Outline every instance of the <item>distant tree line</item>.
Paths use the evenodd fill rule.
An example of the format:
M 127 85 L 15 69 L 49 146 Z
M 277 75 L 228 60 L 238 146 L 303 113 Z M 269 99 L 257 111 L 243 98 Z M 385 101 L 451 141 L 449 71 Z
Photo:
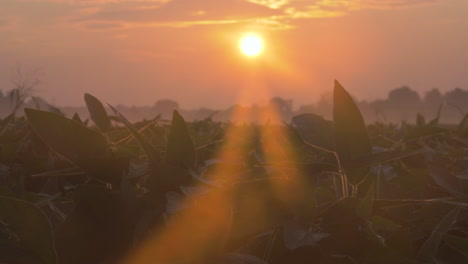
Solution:
M 301 105 L 296 110 L 293 105 L 293 101 L 279 97 L 273 97 L 266 105 L 254 105 L 248 106 L 234 105 L 226 109 L 219 110 L 207 108 L 191 109 L 192 110 L 182 109 L 176 101 L 168 99 L 158 100 L 153 106 L 133 106 L 117 105 L 116 108 L 130 120 L 135 121 L 146 119 L 152 119 L 159 115 L 164 119 L 170 119 L 173 110 L 178 110 L 188 120 L 198 120 L 209 118 L 215 121 L 254 122 L 274 122 L 289 121 L 292 116 L 304 113 L 315 113 L 331 120 L 332 112 L 332 93 L 322 95 L 316 104 Z M 364 101 L 356 100 L 366 122 L 398 123 L 403 120 L 411 123 L 415 122 L 418 113 L 430 119 L 436 116 L 440 107 L 441 111 L 441 123 L 457 123 L 468 111 L 468 91 L 458 88 L 454 89 L 443 94 L 437 89 L 433 89 L 427 92 L 421 97 L 419 93 L 406 86 L 404 86 L 390 91 L 385 99 L 370 101 Z M 3 118 L 11 112 L 19 102 L 23 105 L 17 108 L 20 115 L 23 107 L 37 108 L 64 113 L 67 117 L 77 113 L 83 118 L 87 118 L 88 113 L 85 107 L 63 107 L 59 109 L 49 104 L 39 97 L 29 97 L 28 101 L 23 93 L 19 91 L 12 90 L 5 94 L 0 91 L 0 114 Z
M 437 89 L 433 89 L 427 92 L 421 97 L 417 92 L 406 86 L 391 90 L 388 94 L 387 98 L 369 102 L 356 100 L 366 122 L 386 122 L 397 123 L 403 120 L 410 122 L 414 122 L 418 113 L 428 118 L 432 118 L 436 116 L 440 107 L 441 113 L 440 112 L 442 122 L 449 123 L 454 123 L 459 122 L 468 111 L 468 91 L 458 88 L 454 89 L 443 94 Z M 298 109 L 297 113 L 307 113 L 305 112 L 315 113 L 330 118 L 332 113 L 332 94 L 322 95 L 317 104 L 306 105 L 302 106 Z

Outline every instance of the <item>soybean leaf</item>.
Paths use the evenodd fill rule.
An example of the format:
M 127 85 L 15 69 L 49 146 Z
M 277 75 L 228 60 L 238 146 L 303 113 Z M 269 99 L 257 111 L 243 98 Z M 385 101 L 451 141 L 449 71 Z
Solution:
M 329 233 L 321 232 L 316 231 L 296 220 L 289 220 L 283 224 L 283 234 L 284 244 L 288 249 L 293 250 L 300 247 L 305 246 L 311 246 L 317 244 L 321 240 L 331 235 Z
M 114 182 L 118 177 L 122 169 L 120 165 L 124 165 L 124 162 L 117 161 L 111 154 L 106 140 L 103 135 L 75 121 L 54 113 L 25 108 L 25 113 L 29 124 L 33 131 L 52 149 L 85 171 L 90 177 L 94 177 L 109 182 Z
M 457 250 L 464 255 L 468 257 L 468 238 L 463 238 L 455 236 L 449 235 L 444 235 L 443 237 L 443 241 L 451 247 Z
M 7 197 L 0 197 L 0 219 L 19 239 L 20 244 L 25 248 L 34 253 L 41 259 L 40 263 L 51 264 L 57 263 L 57 259 L 54 247 L 54 241 L 50 224 L 46 216 L 39 208 L 32 204 L 18 199 Z
M 139 144 L 142 149 L 144 150 L 151 162 L 156 163 L 160 163 L 161 159 L 160 154 L 154 147 L 142 134 L 138 132 L 130 122 L 116 109 L 113 106 L 109 105 L 109 106 L 112 110 L 116 116 L 127 128 L 133 135 Z
M 107 147 L 106 139 L 98 133 L 69 119 L 54 113 L 25 108 L 25 113 L 29 123 L 34 131 L 35 131 L 44 142 L 57 152 L 73 161 L 77 161 L 84 157 L 91 157 L 103 154 Z
M 72 121 L 73 120 L 81 124 L 84 124 L 79 115 L 76 111 L 72 117 Z
M 312 145 L 331 151 L 335 149 L 334 145 L 333 132 L 333 123 L 330 121 L 325 119 L 320 116 L 313 114 L 309 114 L 307 113 L 292 117 L 292 123 L 304 141 Z
M 356 213 L 362 218 L 368 220 L 370 220 L 372 217 L 373 206 L 375 190 L 375 182 L 372 182 L 366 195 L 360 201 L 356 209 Z
M 176 166 L 181 166 L 185 168 L 189 169 L 194 167 L 196 162 L 196 156 L 195 149 L 184 119 L 178 112 L 174 109 L 173 114 L 172 124 L 168 140 L 166 154 L 166 161 L 170 164 Z
M 397 150 L 393 151 L 389 151 L 374 153 L 369 156 L 365 157 L 355 160 L 343 161 L 342 163 L 345 167 L 350 168 L 361 168 L 380 164 L 392 161 L 397 160 L 410 156 L 416 155 L 422 153 L 422 150 L 408 151 L 402 151 Z
M 425 147 L 424 155 L 430 175 L 437 184 L 442 187 L 451 194 L 455 196 L 464 196 L 468 193 L 468 189 L 464 182 L 460 179 L 453 175 L 447 167 L 447 163 L 441 155 L 428 147 Z
M 4 241 L 0 240 L 0 263 L 5 264 L 32 264 L 43 263 L 34 252 L 32 252 L 14 241 L 10 240 Z
M 344 162 L 354 160 L 358 160 L 362 158 L 369 157 L 372 153 L 372 147 L 363 118 L 355 103 L 350 95 L 341 85 L 338 81 L 335 81 L 333 115 L 335 141 L 336 151 L 340 160 Z M 370 168 L 370 166 L 363 168 L 355 169 L 351 168 L 345 163 L 343 165 L 349 180 L 353 184 L 357 184 L 363 180 Z
M 424 261 L 431 261 L 439 246 L 443 234 L 447 233 L 455 222 L 460 211 L 460 207 L 456 207 L 444 217 L 434 229 L 432 233 L 426 241 L 422 245 L 417 253 L 417 259 Z
M 102 186 L 96 185 L 84 185 L 77 188 L 74 194 L 75 198 L 75 207 L 63 222 L 55 230 L 57 250 L 60 263 L 74 264 L 89 263 L 115 263 L 125 252 L 132 243 L 134 216 L 136 212 L 135 206 L 126 205 L 129 201 L 125 200 L 122 192 L 110 190 Z
M 102 103 L 95 97 L 87 93 L 85 93 L 84 97 L 88 110 L 89 111 L 91 120 L 95 123 L 102 132 L 105 133 L 110 129 L 111 125 L 111 121 Z

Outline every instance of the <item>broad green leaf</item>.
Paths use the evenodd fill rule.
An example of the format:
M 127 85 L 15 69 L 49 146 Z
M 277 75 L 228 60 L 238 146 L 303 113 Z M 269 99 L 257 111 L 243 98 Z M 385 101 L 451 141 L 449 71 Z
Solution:
M 7 197 L 0 197 L 0 219 L 11 231 L 15 233 L 19 240 L 19 243 L 25 248 L 36 254 L 41 259 L 37 263 L 52 264 L 57 263 L 57 259 L 54 247 L 54 241 L 50 224 L 46 216 L 39 208 L 32 204 L 18 199 Z
M 18 243 L 12 240 L 0 240 L 0 263 L 5 264 L 34 264 L 43 263 L 37 255 L 29 250 L 25 248 Z
M 299 221 L 295 220 L 288 220 L 283 225 L 283 236 L 284 244 L 288 249 L 293 250 L 300 247 L 305 246 L 312 246 L 316 244 L 321 240 L 331 235 L 325 232 L 321 232 L 311 229 L 309 225 L 305 225 Z
M 372 182 L 366 195 L 360 201 L 356 209 L 356 213 L 362 218 L 367 220 L 371 220 L 372 216 L 375 190 L 375 182 Z
M 136 214 L 135 207 L 133 204 L 126 204 L 130 200 L 124 200 L 122 192 L 110 190 L 102 186 L 96 185 L 83 185 L 76 189 L 74 202 L 75 206 L 73 210 L 61 224 L 55 229 L 56 245 L 60 263 L 74 264 L 91 263 L 115 263 L 125 252 L 133 242 L 133 218 Z
M 76 111 L 72 117 L 72 120 L 76 121 L 81 124 L 84 124 L 77 112 Z
M 193 143 L 186 125 L 185 121 L 181 115 L 174 109 L 173 115 L 172 124 L 168 140 L 166 154 L 166 161 L 170 164 L 176 166 L 181 166 L 185 168 L 189 169 L 194 167 L 196 162 L 196 155 Z
M 408 129 L 405 139 L 406 141 L 410 141 L 415 140 L 421 138 L 428 137 L 440 134 L 449 131 L 445 129 L 437 126 L 422 125 L 424 126 L 409 126 Z
M 375 228 L 382 229 L 388 232 L 392 232 L 398 229 L 399 228 L 401 228 L 401 225 L 396 224 L 396 223 L 389 219 L 381 216 L 375 215 L 373 217 L 372 215 L 371 221 L 373 225 Z
M 374 207 L 377 208 L 386 208 L 406 206 L 412 206 L 421 204 L 426 203 L 442 203 L 468 208 L 468 199 L 466 198 L 455 198 L 450 197 L 446 198 L 424 199 L 420 200 L 412 199 L 385 200 L 383 199 L 375 200 L 374 203 Z
M 139 144 L 140 146 L 147 155 L 149 159 L 152 163 L 160 163 L 161 159 L 160 154 L 154 147 L 142 134 L 138 132 L 130 122 L 116 109 L 113 106 L 109 105 L 109 106 L 117 117 L 127 128 L 133 135 Z
M 411 151 L 400 151 L 394 150 L 396 151 L 390 151 L 380 152 L 374 153 L 369 156 L 365 157 L 355 160 L 343 161 L 342 163 L 345 167 L 350 168 L 363 168 L 388 162 L 419 154 L 423 153 L 421 150 Z
M 350 95 L 341 85 L 338 81 L 335 81 L 333 115 L 335 141 L 336 151 L 341 162 L 356 160 L 363 158 L 368 157 L 372 154 L 372 147 L 363 118 L 355 103 Z M 347 165 L 343 165 L 349 180 L 352 184 L 359 184 L 365 177 L 371 166 L 365 168 L 355 169 L 351 168 Z
M 40 138 L 54 150 L 73 161 L 77 161 L 85 157 L 96 157 L 104 154 L 107 148 L 107 144 L 105 138 L 97 132 L 77 123 L 77 122 L 53 113 L 26 108 L 25 113 L 29 123 L 34 131 L 38 134 Z
M 457 250 L 464 255 L 468 257 L 468 238 L 464 238 L 450 235 L 443 235 L 443 241 L 451 247 Z
M 414 255 L 412 237 L 411 232 L 409 228 L 398 228 L 390 233 L 390 235 L 386 241 L 389 247 L 394 249 L 398 254 L 409 257 Z
M 81 168 L 90 176 L 109 182 L 118 181 L 122 169 L 120 165 L 125 165 L 123 161 L 118 161 L 112 156 L 107 142 L 103 135 L 75 121 L 54 113 L 25 108 L 25 113 L 29 124 L 32 129 L 50 148 L 63 156 L 76 165 Z
M 422 245 L 417 253 L 417 259 L 424 261 L 431 261 L 439 246 L 442 238 L 442 235 L 448 232 L 456 220 L 460 211 L 460 207 L 456 207 L 445 216 L 443 218 L 439 223 L 434 229 L 428 239 Z
M 468 192 L 468 190 L 465 182 L 454 175 L 447 167 L 447 163 L 443 156 L 430 148 L 426 147 L 424 153 L 424 155 L 430 175 L 437 184 L 442 187 L 451 194 L 455 196 L 461 197 L 465 196 Z
M 304 141 L 314 146 L 331 151 L 335 149 L 334 145 L 333 132 L 333 122 L 326 120 L 320 116 L 313 114 L 302 114 L 297 116 L 292 117 L 292 123 Z
M 91 120 L 95 123 L 102 132 L 105 133 L 110 129 L 111 125 L 111 121 L 102 103 L 95 97 L 87 93 L 85 93 L 84 97 L 88 110 L 89 111 Z
M 321 231 L 332 234 L 324 239 L 319 243 L 342 254 L 348 255 L 354 258 L 367 254 L 370 246 L 380 244 L 380 242 L 375 242 L 379 239 L 377 235 L 369 226 L 368 222 L 357 214 L 357 208 L 362 200 L 355 198 L 344 198 L 329 206 L 321 215 Z

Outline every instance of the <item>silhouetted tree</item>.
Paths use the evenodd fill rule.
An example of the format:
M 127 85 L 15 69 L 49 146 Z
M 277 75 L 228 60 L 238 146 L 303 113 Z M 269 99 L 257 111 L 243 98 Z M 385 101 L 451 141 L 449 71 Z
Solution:
M 156 113 L 155 114 L 160 114 L 164 117 L 162 118 L 171 118 L 173 110 L 179 110 L 179 104 L 175 101 L 168 99 L 164 99 L 156 102 L 153 108 L 153 109 Z
M 269 104 L 275 109 L 282 119 L 286 121 L 287 120 L 291 117 L 292 113 L 292 100 L 286 100 L 280 97 L 274 97 L 270 100 Z
M 419 108 L 421 104 L 421 100 L 419 94 L 413 90 L 406 86 L 404 86 L 393 90 L 389 92 L 387 103 L 387 106 L 385 110 L 385 114 L 390 115 L 392 120 L 411 120 L 414 116 L 415 110 Z
M 426 117 L 432 118 L 436 116 L 439 108 L 439 106 L 443 105 L 444 101 L 444 97 L 440 92 L 438 89 L 435 88 L 425 93 L 427 94 L 424 95 L 422 110 L 422 114 Z
M 444 100 L 444 96 L 442 95 L 438 89 L 435 88 L 427 92 L 426 93 L 423 100 L 425 104 L 431 105 L 435 107 L 443 103 Z
M 450 106 L 457 109 L 462 115 L 466 114 L 468 111 L 468 91 L 465 91 L 459 88 L 457 88 L 451 91 L 450 91 L 445 94 L 446 103 Z

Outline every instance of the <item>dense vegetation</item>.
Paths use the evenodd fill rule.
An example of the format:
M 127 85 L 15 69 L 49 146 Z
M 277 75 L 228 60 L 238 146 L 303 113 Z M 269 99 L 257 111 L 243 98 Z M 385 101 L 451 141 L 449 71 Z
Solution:
M 268 124 L 260 126 L 213 122 L 210 118 L 188 124 L 176 110 L 170 122 L 158 117 L 132 124 L 114 108 L 112 113 L 107 113 L 102 103 L 87 93 L 85 99 L 93 126 L 76 115 L 71 120 L 61 114 L 27 108 L 24 117 L 16 117 L 15 112 L 0 121 L 0 263 L 269 263 L 273 264 L 322 263 L 468 263 L 468 174 L 467 154 L 468 140 L 467 115 L 456 127 L 440 127 L 438 116 L 427 122 L 422 115 L 416 116 L 416 125 L 375 123 L 366 127 L 360 112 L 350 95 L 336 81 L 334 91 L 333 121 L 311 114 L 298 115 L 285 125 Z

